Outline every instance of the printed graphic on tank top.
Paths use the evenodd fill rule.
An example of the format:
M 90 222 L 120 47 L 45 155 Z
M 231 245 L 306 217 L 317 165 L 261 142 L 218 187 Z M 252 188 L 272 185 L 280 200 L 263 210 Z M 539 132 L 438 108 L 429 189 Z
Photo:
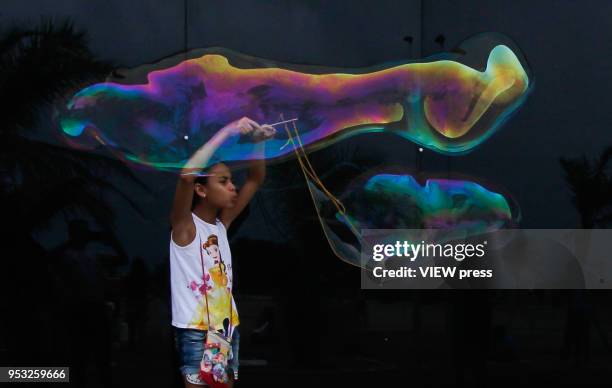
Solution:
M 230 312 L 232 317 L 232 328 L 238 325 L 239 321 L 235 303 L 231 292 L 233 279 L 231 251 L 228 243 L 226 230 L 222 222 L 217 219 L 215 225 L 208 223 L 192 213 L 196 230 L 196 237 L 191 243 L 183 247 L 176 244 L 171 237 L 170 248 L 171 290 L 172 296 L 172 323 L 174 327 L 208 330 L 210 321 L 210 326 L 216 330 L 228 331 Z

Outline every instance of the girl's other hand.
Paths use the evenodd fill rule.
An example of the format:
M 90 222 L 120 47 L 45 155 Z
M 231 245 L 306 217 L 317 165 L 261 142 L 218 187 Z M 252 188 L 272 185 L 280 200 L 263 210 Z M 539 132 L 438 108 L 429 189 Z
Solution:
M 259 124 L 253 120 L 247 117 L 244 117 L 240 119 L 233 122 L 229 124 L 224 128 L 232 135 L 248 135 L 249 133 L 253 133 L 256 129 L 260 128 Z
M 271 126 L 267 125 L 260 125 L 253 120 L 247 117 L 244 117 L 231 123 L 225 127 L 231 135 L 239 135 L 243 136 L 252 135 L 255 142 L 259 142 L 273 137 L 276 133 L 276 129 Z
M 276 129 L 269 125 L 264 125 L 266 124 L 262 125 L 257 129 L 253 132 L 253 137 L 255 141 L 255 142 L 259 142 L 267 140 L 274 137 L 276 133 Z

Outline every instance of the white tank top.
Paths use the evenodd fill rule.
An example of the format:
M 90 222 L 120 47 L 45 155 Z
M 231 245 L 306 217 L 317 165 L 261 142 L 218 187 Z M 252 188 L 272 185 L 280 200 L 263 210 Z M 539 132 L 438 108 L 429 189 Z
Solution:
M 196 229 L 196 237 L 191 243 L 183 247 L 177 245 L 170 237 L 170 269 L 172 313 L 172 325 L 176 327 L 208 330 L 210 321 L 210 326 L 215 330 L 226 330 L 223 324 L 225 319 L 229 322 L 230 310 L 232 314 L 232 327 L 238 326 L 239 321 L 235 303 L 231 292 L 233 280 L 231 254 L 225 227 L 220 220 L 216 218 L 216 225 L 208 223 L 192 213 L 193 218 Z M 202 259 L 204 264 L 204 275 L 202 268 Z

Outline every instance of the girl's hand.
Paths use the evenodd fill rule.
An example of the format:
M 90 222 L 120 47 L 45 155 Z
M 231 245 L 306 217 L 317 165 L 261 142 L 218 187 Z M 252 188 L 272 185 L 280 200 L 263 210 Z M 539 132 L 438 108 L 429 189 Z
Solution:
M 273 127 L 269 125 L 262 125 L 257 129 L 253 132 L 253 137 L 255 142 L 259 142 L 267 140 L 274 137 L 276 133 L 276 129 Z
M 240 135 L 245 136 L 251 134 L 256 142 L 259 142 L 268 139 L 272 137 L 276 134 L 276 130 L 272 127 L 268 125 L 264 125 L 260 126 L 257 122 L 247 117 L 244 117 L 231 123 L 225 127 L 230 135 Z
M 225 128 L 229 133 L 231 135 L 246 135 L 253 132 L 256 129 L 260 127 L 255 121 L 247 117 L 244 117 L 229 124 Z

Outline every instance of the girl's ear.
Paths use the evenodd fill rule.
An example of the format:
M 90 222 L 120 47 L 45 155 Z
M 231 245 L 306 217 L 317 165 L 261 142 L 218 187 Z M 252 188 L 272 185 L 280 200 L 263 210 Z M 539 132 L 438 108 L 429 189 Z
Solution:
M 195 186 L 195 192 L 199 197 L 204 198 L 206 197 L 206 192 L 207 190 L 205 186 L 199 183 L 196 183 Z

